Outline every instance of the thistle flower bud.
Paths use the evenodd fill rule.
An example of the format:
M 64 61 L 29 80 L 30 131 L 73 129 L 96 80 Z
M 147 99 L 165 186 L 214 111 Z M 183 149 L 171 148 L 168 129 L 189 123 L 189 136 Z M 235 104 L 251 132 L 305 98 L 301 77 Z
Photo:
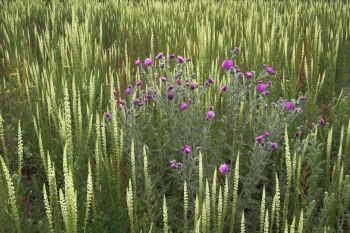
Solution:
M 224 174 L 228 172 L 228 165 L 225 163 L 224 163 L 220 165 L 219 170 L 221 174 Z

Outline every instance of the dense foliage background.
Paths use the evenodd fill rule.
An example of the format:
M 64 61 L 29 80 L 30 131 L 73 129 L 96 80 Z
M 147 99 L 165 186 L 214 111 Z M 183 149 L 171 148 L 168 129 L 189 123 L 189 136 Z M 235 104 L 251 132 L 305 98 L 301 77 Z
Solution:
M 350 58 L 350 3 L 346 1 L 257 0 L 227 1 L 116 1 L 79 0 L 75 1 L 13 1 L 1 0 L 0 8 L 0 232 L 280 232 L 350 232 L 350 101 L 349 88 Z M 234 60 L 235 66 L 229 67 L 222 62 L 228 59 Z M 153 65 L 148 64 L 145 58 L 151 58 Z M 161 51 L 164 58 L 156 59 Z M 139 57 L 141 64 L 134 63 Z

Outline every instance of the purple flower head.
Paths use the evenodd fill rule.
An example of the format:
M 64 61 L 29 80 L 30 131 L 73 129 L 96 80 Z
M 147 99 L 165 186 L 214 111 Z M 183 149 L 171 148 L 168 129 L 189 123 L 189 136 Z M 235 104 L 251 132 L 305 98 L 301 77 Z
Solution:
M 272 82 L 270 81 L 268 81 L 267 84 L 268 87 L 272 86 Z
M 171 92 L 169 92 L 167 96 L 168 100 L 173 100 L 174 98 L 174 94 Z
M 301 96 L 300 95 L 299 100 L 303 101 L 306 101 L 307 100 L 307 96 Z
M 142 85 L 142 80 L 138 80 L 136 84 L 137 87 L 138 85 L 138 87 Z
M 207 81 L 208 81 L 209 84 L 213 84 L 214 82 L 214 81 L 213 77 L 209 76 Z
M 159 60 L 163 58 L 163 52 L 161 52 L 157 54 L 155 58 Z
M 193 102 L 192 98 L 189 98 L 188 102 L 189 104 L 193 104 Z
M 227 90 L 227 85 L 223 85 L 220 89 L 221 92 L 226 92 Z
M 174 85 L 170 83 L 167 88 L 169 91 L 174 89 Z
M 226 70 L 230 70 L 233 66 L 234 64 L 232 60 L 228 59 L 227 59 L 223 61 L 221 65 L 222 68 Z
M 236 67 L 236 73 L 240 73 L 241 71 L 241 70 L 237 65 Z
M 178 56 L 178 63 L 180 63 L 180 64 L 185 62 L 185 58 L 181 56 Z
M 182 110 L 186 110 L 187 108 L 187 103 L 183 102 L 182 104 L 181 102 L 180 109 Z
M 273 68 L 274 67 L 268 66 L 264 68 L 266 69 L 266 71 L 270 74 L 272 75 L 276 73 L 275 72 Z
M 291 110 L 295 108 L 295 104 L 294 103 L 290 101 L 286 101 L 284 105 L 287 110 Z
M 256 141 L 257 143 L 261 143 L 264 139 L 264 136 L 260 135 L 256 137 Z
M 184 145 L 181 149 L 183 153 L 188 154 L 192 153 L 192 151 L 191 149 L 188 145 Z
M 180 85 L 182 84 L 182 80 L 179 78 L 177 78 L 176 81 L 177 84 Z
M 191 84 L 190 89 L 193 90 L 197 89 L 199 86 L 200 85 L 196 82 L 195 82 Z
M 224 163 L 220 165 L 219 170 L 221 174 L 224 174 L 228 172 L 228 165 L 225 163 Z
M 148 67 L 153 65 L 153 62 L 151 58 L 146 58 L 144 62 L 144 64 L 147 68 Z
M 134 63 L 135 65 L 140 66 L 142 65 L 142 63 L 139 57 Z
M 236 54 L 240 53 L 241 49 L 239 47 L 235 47 L 233 50 L 234 53 Z
M 303 111 L 301 107 L 296 107 L 295 110 L 296 113 L 301 113 Z
M 265 96 L 269 96 L 270 94 L 270 92 L 268 91 L 266 91 L 264 92 Z
M 130 94 L 132 89 L 131 85 L 129 85 L 125 90 L 125 94 L 128 95 Z
M 247 79 L 251 79 L 253 76 L 253 72 L 249 71 L 248 70 L 245 74 L 245 75 Z
M 265 92 L 266 88 L 265 84 L 261 83 L 257 85 L 256 90 L 260 93 L 261 93 Z
M 104 115 L 107 121 L 110 121 L 112 118 L 110 113 L 109 112 L 105 112 Z
M 319 121 L 319 123 L 322 127 L 323 126 L 326 124 L 326 120 L 323 118 L 322 117 Z
M 163 77 L 160 77 L 161 80 L 164 84 L 167 80 L 167 77 L 161 76 Z
M 264 69 L 265 68 L 268 67 L 268 64 L 263 64 Z
M 215 115 L 214 111 L 211 110 L 207 112 L 207 118 L 210 119 L 214 118 L 215 116 Z
M 264 134 L 264 137 L 269 137 L 270 136 L 270 132 L 268 131 L 267 130 Z
M 133 101 L 133 102 L 135 105 L 139 105 L 141 101 L 141 99 L 137 98 L 136 97 Z
M 174 57 L 175 59 L 175 54 L 174 53 L 171 53 L 171 55 L 170 53 L 168 57 L 171 61 Z
M 177 168 L 177 164 L 176 160 L 173 160 L 169 162 L 169 165 L 171 169 L 176 170 Z
M 277 148 L 278 150 L 278 144 L 276 143 L 272 143 L 271 145 L 272 149 L 276 150 Z

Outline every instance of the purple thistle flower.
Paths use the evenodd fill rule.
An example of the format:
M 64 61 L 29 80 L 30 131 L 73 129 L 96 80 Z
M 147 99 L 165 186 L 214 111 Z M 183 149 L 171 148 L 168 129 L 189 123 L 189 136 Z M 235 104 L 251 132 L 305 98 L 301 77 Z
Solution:
M 141 99 L 137 98 L 136 97 L 133 101 L 133 102 L 135 105 L 139 105 L 139 104 L 141 101 Z
M 273 68 L 274 67 L 268 66 L 265 68 L 268 73 L 272 75 L 276 73 L 275 72 Z
M 220 89 L 221 92 L 226 92 L 227 90 L 227 85 L 223 85 Z
M 269 137 L 270 136 L 270 132 L 266 131 L 264 134 L 264 137 Z
M 182 84 L 182 80 L 179 78 L 178 79 L 177 77 L 176 82 L 179 86 Z
M 174 170 L 178 169 L 177 168 L 177 164 L 176 160 L 171 160 L 169 163 L 170 168 Z
M 136 84 L 136 86 L 141 86 L 142 84 L 142 80 L 138 80 Z
M 183 102 L 182 104 L 181 102 L 180 109 L 182 110 L 186 110 L 187 108 L 187 103 Z
M 163 83 L 165 83 L 167 81 L 167 77 L 162 76 L 161 78 L 160 78 Z
M 175 59 L 175 54 L 174 53 L 171 53 L 171 55 L 170 53 L 168 57 L 171 61 L 174 57 Z
M 240 73 L 241 71 L 241 70 L 237 65 L 236 69 L 236 73 Z
M 142 65 L 142 63 L 139 57 L 134 63 L 135 65 L 140 66 Z
M 173 100 L 174 98 L 174 94 L 171 92 L 169 92 L 167 96 L 168 100 Z
M 214 111 L 211 111 L 211 110 L 207 112 L 207 118 L 210 119 L 214 118 L 215 116 L 215 115 Z
M 322 126 L 324 126 L 326 124 L 326 120 L 322 118 L 319 120 L 319 124 Z
M 146 58 L 144 62 L 144 64 L 147 68 L 148 67 L 153 65 L 153 62 L 151 58 Z
M 259 83 L 256 88 L 256 89 L 259 93 L 263 93 L 266 89 L 266 88 L 265 84 L 261 83 Z
M 301 113 L 303 111 L 301 107 L 296 107 L 295 110 L 296 113 Z
M 191 84 L 190 89 L 193 90 L 197 89 L 199 86 L 200 85 L 196 82 L 195 82 Z
M 131 85 L 129 85 L 125 90 L 125 94 L 128 95 L 130 94 L 132 89 Z
M 276 150 L 277 148 L 278 150 L 278 144 L 276 143 L 272 143 L 271 145 L 272 149 Z
M 226 70 L 230 70 L 233 66 L 234 64 L 232 60 L 228 59 L 227 59 L 223 61 L 221 65 L 222 68 Z
M 109 112 L 105 112 L 104 115 L 107 121 L 110 121 L 112 118 L 110 113 Z
M 248 70 L 245 74 L 245 75 L 247 79 L 251 79 L 253 76 L 253 72 L 249 71 Z
M 265 96 L 269 96 L 270 94 L 270 92 L 269 91 L 265 91 L 264 94 Z
M 256 137 L 256 141 L 257 143 L 261 143 L 264 139 L 264 136 L 260 135 Z
M 169 91 L 174 89 L 174 85 L 170 83 L 167 88 Z
M 190 104 L 194 103 L 193 102 L 192 98 L 189 98 L 188 103 Z
M 155 58 L 159 60 L 163 58 L 163 52 L 161 52 L 157 54 Z
M 270 81 L 268 81 L 267 84 L 268 87 L 272 86 L 272 82 Z
M 181 149 L 183 153 L 188 154 L 192 153 L 192 151 L 191 149 L 188 145 L 184 145 Z
M 209 76 L 207 81 L 208 81 L 209 84 L 213 84 L 214 83 L 214 79 L 210 76 Z
M 287 103 L 286 101 L 284 105 L 287 110 L 291 110 L 295 108 L 295 104 L 293 102 L 289 101 L 287 101 Z
M 233 50 L 233 52 L 237 54 L 240 53 L 241 49 L 239 47 L 235 47 Z
M 221 174 L 224 174 L 228 172 L 228 165 L 225 163 L 224 163 L 220 165 L 219 170 Z
M 178 56 L 178 63 L 180 63 L 180 64 L 185 62 L 185 61 L 184 57 L 180 56 Z

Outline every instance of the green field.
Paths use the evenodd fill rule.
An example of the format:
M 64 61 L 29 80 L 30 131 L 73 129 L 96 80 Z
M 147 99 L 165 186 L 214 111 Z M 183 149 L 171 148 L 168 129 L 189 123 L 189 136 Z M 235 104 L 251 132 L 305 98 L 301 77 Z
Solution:
M 76 233 L 80 232 L 221 233 L 229 232 L 266 233 L 282 232 L 291 233 L 350 232 L 350 0 L 328 0 L 221 0 L 126 1 L 116 0 L 0 0 L 0 233 L 23 232 Z

